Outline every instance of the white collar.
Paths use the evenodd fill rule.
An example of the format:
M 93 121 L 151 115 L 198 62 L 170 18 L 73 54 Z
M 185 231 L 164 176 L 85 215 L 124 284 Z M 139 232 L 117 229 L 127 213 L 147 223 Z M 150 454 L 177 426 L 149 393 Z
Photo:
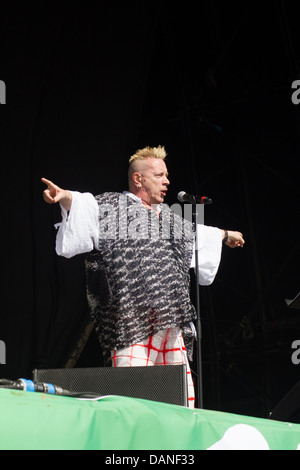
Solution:
M 139 202 L 142 203 L 142 200 L 136 196 L 136 195 L 131 192 L 127 191 L 123 191 L 123 194 L 126 195 Z
M 139 202 L 142 204 L 142 202 L 141 198 L 139 198 L 134 194 L 128 191 L 123 191 L 123 194 L 126 195 Z M 161 210 L 160 204 L 154 204 L 150 206 L 152 207 L 154 211 L 158 212 L 162 211 Z

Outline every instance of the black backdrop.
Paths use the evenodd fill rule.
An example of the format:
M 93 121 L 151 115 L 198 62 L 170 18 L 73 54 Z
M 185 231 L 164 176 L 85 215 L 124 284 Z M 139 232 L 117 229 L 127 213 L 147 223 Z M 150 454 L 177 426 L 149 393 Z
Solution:
M 299 110 L 291 101 L 293 81 L 299 78 L 300 41 L 297 22 L 300 6 L 298 2 L 277 1 L 263 7 L 252 2 L 228 3 L 209 0 L 201 3 L 169 6 L 166 2 L 132 2 L 121 6 L 112 2 L 45 2 L 41 7 L 15 4 L 2 7 L 0 20 L 1 48 L 0 79 L 6 83 L 6 105 L 1 107 L 1 153 L 2 281 L 0 339 L 6 343 L 6 364 L 0 364 L 0 376 L 7 378 L 30 377 L 32 368 L 65 367 L 81 337 L 84 348 L 74 366 L 102 365 L 101 352 L 93 333 L 82 336 L 88 321 L 82 255 L 68 261 L 55 255 L 55 223 L 60 221 L 60 208 L 45 205 L 41 197 L 43 186 L 39 180 L 43 176 L 66 188 L 95 193 L 126 188 L 127 158 L 140 146 L 166 145 L 171 181 L 167 202 L 173 205 L 179 190 L 209 195 L 214 204 L 205 210 L 205 223 L 240 230 L 248 242 L 243 250 L 224 249 L 219 273 L 213 286 L 201 289 L 201 314 L 203 330 L 203 357 L 204 407 L 265 417 L 299 379 L 300 366 L 291 363 L 292 342 L 300 337 L 299 311 L 286 308 L 285 298 L 292 298 L 299 292 L 299 220 L 298 199 Z

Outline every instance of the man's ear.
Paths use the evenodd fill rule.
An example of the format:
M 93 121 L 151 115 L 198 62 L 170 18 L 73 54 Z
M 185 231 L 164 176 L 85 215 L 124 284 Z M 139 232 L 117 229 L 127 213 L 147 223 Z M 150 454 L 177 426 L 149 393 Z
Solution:
M 140 185 L 142 179 L 142 175 L 138 172 L 134 172 L 132 176 L 133 183 L 137 186 Z

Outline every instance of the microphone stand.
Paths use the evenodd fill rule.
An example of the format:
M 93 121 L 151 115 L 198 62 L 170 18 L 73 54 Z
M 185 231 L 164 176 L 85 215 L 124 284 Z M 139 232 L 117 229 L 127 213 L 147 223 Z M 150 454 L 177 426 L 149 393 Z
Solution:
M 200 311 L 200 303 L 199 280 L 199 262 L 198 257 L 197 222 L 197 206 L 195 198 L 192 204 L 192 218 L 193 226 L 195 229 L 195 248 L 194 252 L 195 258 L 196 282 L 196 311 L 197 315 L 196 324 L 196 330 L 197 336 L 196 340 L 197 348 L 197 380 L 198 402 L 198 407 L 202 409 L 203 407 L 203 400 L 202 377 L 202 354 L 201 347 L 202 333 Z

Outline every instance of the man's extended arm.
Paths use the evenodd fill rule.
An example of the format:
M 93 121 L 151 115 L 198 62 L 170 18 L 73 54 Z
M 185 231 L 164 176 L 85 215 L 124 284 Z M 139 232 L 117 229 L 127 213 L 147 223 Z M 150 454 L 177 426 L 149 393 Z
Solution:
M 70 191 L 60 188 L 52 182 L 42 177 L 42 181 L 49 187 L 43 192 L 43 197 L 46 203 L 51 204 L 59 203 L 61 207 L 62 220 L 60 224 L 55 225 L 59 227 L 56 239 L 56 251 L 58 255 L 70 258 L 78 254 L 87 253 L 98 247 L 99 235 L 99 219 L 98 221 L 99 212 L 98 205 L 94 197 L 91 193 L 81 193 L 74 191 Z
M 52 204 L 59 202 L 68 212 L 71 208 L 72 202 L 72 194 L 67 190 L 65 190 L 61 188 L 56 185 L 51 181 L 44 178 L 41 178 L 42 182 L 47 185 L 47 189 L 43 191 L 43 197 L 46 203 L 51 204 Z
M 245 242 L 242 233 L 237 231 L 229 231 L 217 228 L 218 227 L 212 227 L 199 224 L 197 227 L 196 245 L 194 247 L 194 251 L 190 267 L 195 269 L 195 247 L 198 258 L 198 266 L 199 284 L 204 286 L 209 285 L 213 282 L 218 271 L 221 259 L 222 249 L 222 245 L 225 244 L 231 248 L 239 247 L 243 247 Z

